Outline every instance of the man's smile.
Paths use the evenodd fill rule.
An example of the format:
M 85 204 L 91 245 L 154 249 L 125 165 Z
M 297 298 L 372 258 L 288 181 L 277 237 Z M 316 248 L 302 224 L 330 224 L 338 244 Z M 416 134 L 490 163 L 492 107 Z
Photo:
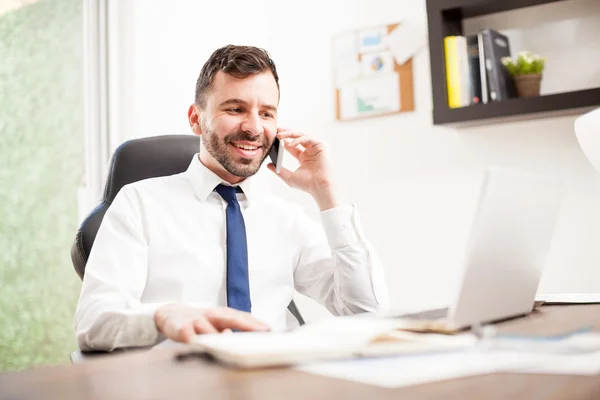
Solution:
M 258 143 L 252 142 L 242 141 L 237 142 L 230 142 L 230 145 L 234 148 L 236 152 L 244 157 L 248 158 L 252 158 L 261 153 L 262 145 Z

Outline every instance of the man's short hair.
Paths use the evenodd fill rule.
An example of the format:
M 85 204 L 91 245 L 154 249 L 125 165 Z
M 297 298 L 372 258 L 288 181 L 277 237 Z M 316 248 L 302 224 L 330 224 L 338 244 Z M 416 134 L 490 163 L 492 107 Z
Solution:
M 251 46 L 241 46 L 229 45 L 218 49 L 211 55 L 202 68 L 196 84 L 195 103 L 203 109 L 206 105 L 206 99 L 212 88 L 212 84 L 218 71 L 222 71 L 234 77 L 243 79 L 253 74 L 256 74 L 271 70 L 279 91 L 279 80 L 275 64 L 266 50 Z

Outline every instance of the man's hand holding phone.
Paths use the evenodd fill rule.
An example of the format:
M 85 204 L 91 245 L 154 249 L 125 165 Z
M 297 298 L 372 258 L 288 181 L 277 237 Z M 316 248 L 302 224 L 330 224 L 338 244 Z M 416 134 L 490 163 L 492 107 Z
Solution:
M 281 179 L 291 187 L 307 192 L 314 198 L 322 211 L 338 206 L 338 195 L 333 180 L 333 170 L 328 145 L 321 141 L 296 131 L 290 129 L 278 128 L 277 138 L 283 143 L 285 150 L 298 160 L 300 166 L 293 172 L 278 165 L 281 170 L 277 173 L 275 163 L 271 163 L 267 166 L 271 171 L 276 172 Z

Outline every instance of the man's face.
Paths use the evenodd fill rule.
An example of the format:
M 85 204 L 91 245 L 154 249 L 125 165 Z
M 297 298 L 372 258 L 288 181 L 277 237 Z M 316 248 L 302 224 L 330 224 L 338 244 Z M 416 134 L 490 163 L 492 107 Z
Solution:
M 202 137 L 202 144 L 208 154 L 204 157 L 201 150 L 201 159 L 204 164 L 222 177 L 233 183 L 256 173 L 265 159 L 277 133 L 277 108 L 279 93 L 275 80 L 271 72 L 266 72 L 239 79 L 219 71 L 215 77 L 211 91 L 208 96 L 204 110 L 200 110 L 199 126 Z

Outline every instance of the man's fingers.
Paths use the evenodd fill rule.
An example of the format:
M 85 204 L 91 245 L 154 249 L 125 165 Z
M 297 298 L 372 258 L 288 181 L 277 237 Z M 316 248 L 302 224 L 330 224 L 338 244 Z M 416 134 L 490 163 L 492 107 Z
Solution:
M 198 309 L 190 307 L 178 306 L 180 307 L 166 307 L 157 311 L 155 315 L 155 322 L 159 330 L 168 338 L 175 341 L 187 343 L 193 340 L 197 334 L 208 334 L 222 332 L 226 330 L 253 331 L 268 331 L 269 327 L 248 313 L 225 307 L 210 309 Z
M 250 313 L 244 312 L 242 312 L 240 317 L 253 324 L 256 324 L 261 329 L 266 330 L 270 330 L 270 327 L 255 317 Z
M 298 139 L 304 137 L 310 137 L 305 135 L 305 134 L 301 132 L 291 131 L 285 131 L 277 133 L 277 137 L 282 140 L 287 139 Z
M 289 144 L 286 142 L 284 142 L 285 148 L 294 158 L 298 159 L 303 150 L 297 147 L 293 147 Z
M 291 186 L 290 184 L 290 180 L 293 174 L 291 171 L 283 167 L 281 169 L 279 173 L 276 172 L 276 169 L 273 163 L 268 163 L 267 168 L 278 176 L 287 184 Z
M 313 138 L 306 136 L 302 136 L 293 140 L 289 145 L 290 147 L 294 147 L 300 145 L 307 149 L 311 147 L 317 146 L 322 144 L 323 143 Z
M 181 342 L 187 343 L 191 341 L 195 335 L 193 324 L 189 323 L 179 327 L 174 330 L 175 333 L 172 337 L 167 334 L 170 339 Z
M 299 132 L 291 131 L 284 131 L 277 134 L 277 137 L 284 141 L 287 149 L 291 148 L 295 148 L 300 145 L 307 150 L 312 147 L 321 149 L 316 153 L 318 154 L 322 148 L 326 146 L 326 143 L 312 137 Z M 314 154 L 310 154 L 306 153 L 309 155 L 316 155 Z
M 234 329 L 244 331 L 269 331 L 269 327 L 251 316 L 245 316 L 240 314 L 230 315 L 211 314 L 206 316 L 208 320 L 217 330 L 222 331 L 226 329 Z
M 204 317 L 200 317 L 200 318 L 194 320 L 194 329 L 196 334 L 214 333 L 218 333 L 217 329 L 205 318 Z
M 281 139 L 292 138 L 292 139 L 301 137 L 306 135 L 303 133 L 291 130 L 283 130 L 277 132 L 277 137 Z

